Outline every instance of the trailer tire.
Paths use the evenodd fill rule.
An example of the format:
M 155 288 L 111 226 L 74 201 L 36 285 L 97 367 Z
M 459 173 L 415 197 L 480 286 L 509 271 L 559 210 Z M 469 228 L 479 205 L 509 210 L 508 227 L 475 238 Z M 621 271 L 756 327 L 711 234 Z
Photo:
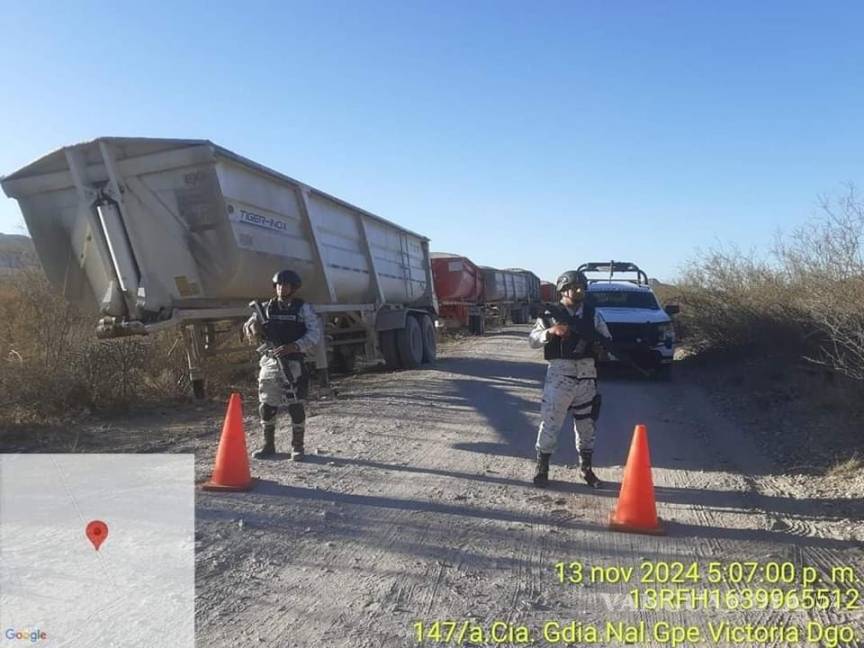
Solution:
M 202 377 L 202 379 L 195 379 L 191 381 L 191 384 L 194 397 L 197 400 L 201 400 L 205 399 L 206 395 L 205 381 Z
M 415 369 L 419 367 L 423 360 L 423 335 L 420 323 L 416 317 L 406 317 L 405 328 L 395 330 L 396 343 L 401 367 L 405 369 Z
M 483 314 L 479 315 L 474 315 L 470 316 L 469 321 L 469 331 L 474 335 L 480 336 L 484 335 L 485 331 L 485 318 Z
M 379 340 L 382 354 L 384 358 L 386 367 L 391 370 L 395 370 L 400 369 L 401 365 L 397 348 L 396 336 L 397 330 L 386 330 L 379 333 Z
M 437 333 L 434 323 L 429 315 L 421 315 L 419 318 L 421 327 L 423 342 L 423 363 L 434 363 L 437 356 Z

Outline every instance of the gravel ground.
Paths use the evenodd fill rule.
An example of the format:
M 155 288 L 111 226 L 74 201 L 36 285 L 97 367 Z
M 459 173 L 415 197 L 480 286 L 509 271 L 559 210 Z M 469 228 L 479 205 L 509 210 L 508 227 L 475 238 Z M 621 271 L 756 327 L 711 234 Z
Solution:
M 710 562 L 753 561 L 761 565 L 789 562 L 799 570 L 811 566 L 826 584 L 834 566 L 848 566 L 864 579 L 860 492 L 816 491 L 809 472 L 788 470 L 741 414 L 750 410 L 723 404 L 734 393 L 697 379 L 703 368 L 683 362 L 670 383 L 652 381 L 611 371 L 599 383 L 604 397 L 595 460 L 606 488 L 594 492 L 579 481 L 572 435 L 565 431 L 553 462 L 551 487 L 540 491 L 530 484 L 544 363 L 524 342 L 528 327 L 510 327 L 483 337 L 447 341 L 434 367 L 397 373 L 370 372 L 337 380 L 337 397 L 310 403 L 306 462 L 252 461 L 257 486 L 248 493 L 198 493 L 196 505 L 196 622 L 199 645 L 216 647 L 246 645 L 357 647 L 417 645 L 415 633 L 437 621 L 452 621 L 485 632 L 462 645 L 493 645 L 490 629 L 495 622 L 529 629 L 532 645 L 552 645 L 539 630 L 550 620 L 577 621 L 585 626 L 668 622 L 702 629 L 719 618 L 737 624 L 802 626 L 806 623 L 843 624 L 864 635 L 861 610 L 797 611 L 785 608 L 732 613 L 700 608 L 635 609 L 629 593 L 648 584 L 590 578 L 576 585 L 558 579 L 557 563 L 645 571 L 645 565 L 697 563 L 701 577 L 688 587 L 706 588 L 705 570 Z M 50 429 L 2 434 L 4 448 L 15 451 L 142 452 L 194 452 L 198 482 L 210 477 L 225 403 L 205 403 Z M 648 426 L 658 511 L 665 524 L 666 536 L 617 534 L 607 530 L 608 517 L 616 502 L 633 427 L 639 422 Z M 254 396 L 245 405 L 248 444 L 257 445 Z M 276 444 L 287 450 L 285 419 Z M 513 635 L 494 645 L 526 645 Z M 423 645 L 443 645 L 425 634 Z M 743 585 L 722 583 L 724 593 Z M 662 645 L 652 638 L 634 643 Z M 724 641 L 704 639 L 708 645 L 724 645 Z
M 829 503 L 841 518 L 836 524 L 835 534 L 864 542 L 864 427 L 862 423 L 862 387 L 808 365 L 797 359 L 785 357 L 727 359 L 715 358 L 680 363 L 681 379 L 695 382 L 708 394 L 712 404 L 725 417 L 747 431 L 772 469 L 772 487 L 801 498 L 813 498 Z

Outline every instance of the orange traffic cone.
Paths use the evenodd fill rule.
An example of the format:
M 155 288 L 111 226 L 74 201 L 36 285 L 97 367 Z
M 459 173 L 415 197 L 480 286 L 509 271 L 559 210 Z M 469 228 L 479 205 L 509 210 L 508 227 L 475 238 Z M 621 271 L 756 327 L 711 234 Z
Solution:
M 615 510 L 610 517 L 610 528 L 615 531 L 661 535 L 666 534 L 661 522 L 657 516 L 646 425 L 636 425 L 623 477 L 618 502 Z
M 232 393 L 230 397 L 227 411 L 216 456 L 214 469 L 210 481 L 201 486 L 205 490 L 228 491 L 245 491 L 251 489 L 253 482 L 250 473 L 243 421 L 241 396 L 237 393 Z

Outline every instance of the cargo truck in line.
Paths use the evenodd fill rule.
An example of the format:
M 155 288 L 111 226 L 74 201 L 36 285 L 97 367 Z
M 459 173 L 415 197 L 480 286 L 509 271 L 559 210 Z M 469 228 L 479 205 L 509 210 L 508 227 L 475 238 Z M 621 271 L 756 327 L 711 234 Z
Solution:
M 510 308 L 511 315 L 512 322 L 522 324 L 529 323 L 538 313 L 541 302 L 540 286 L 541 282 L 539 278 L 533 273 L 527 270 L 520 268 L 508 268 L 503 271 L 517 276 L 516 282 L 522 281 L 524 293 L 520 296 L 519 301 Z
M 478 266 L 466 257 L 447 253 L 432 253 L 433 274 L 441 321 L 445 325 L 456 327 L 467 327 L 473 334 L 484 335 L 487 323 L 502 325 L 509 320 L 515 323 L 527 323 L 539 305 L 539 278 L 529 271 L 521 269 L 499 269 L 486 266 Z
M 485 332 L 485 316 L 483 304 L 483 292 L 484 286 L 482 270 L 466 257 L 452 254 L 432 252 L 431 258 L 434 286 L 438 302 L 439 316 L 439 323 L 445 326 L 458 327 L 467 327 L 472 334 L 481 335 Z
M 314 362 L 325 377 L 329 362 L 348 370 L 357 358 L 383 359 L 390 368 L 415 368 L 435 359 L 437 310 L 427 238 L 205 140 L 106 137 L 56 150 L 0 180 L 5 195 L 17 199 L 48 280 L 71 302 L 100 314 L 94 324 L 99 338 L 148 334 L 171 327 L 180 327 L 185 341 L 190 378 L 197 397 L 204 396 L 203 357 L 224 350 L 226 334 L 239 335 L 238 323 L 250 315 L 249 301 L 272 297 L 271 276 L 280 269 L 294 269 L 303 279 L 302 298 L 313 305 L 325 324 L 326 342 L 317 349 Z
M 547 281 L 541 281 L 540 286 L 541 302 L 544 304 L 553 304 L 558 302 L 559 300 L 555 284 Z

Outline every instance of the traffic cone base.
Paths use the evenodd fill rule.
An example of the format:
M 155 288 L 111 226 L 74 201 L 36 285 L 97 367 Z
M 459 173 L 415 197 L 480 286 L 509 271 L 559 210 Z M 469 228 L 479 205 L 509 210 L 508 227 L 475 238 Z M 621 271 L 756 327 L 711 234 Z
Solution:
M 638 424 L 635 429 L 623 475 L 619 497 L 615 510 L 610 516 L 609 528 L 614 531 L 655 535 L 665 535 L 665 530 L 656 513 L 656 506 L 646 426 Z
M 666 531 L 661 518 L 657 517 L 657 525 L 654 527 L 645 527 L 637 526 L 623 522 L 619 522 L 615 520 L 615 513 L 611 512 L 609 518 L 609 526 L 610 530 L 618 532 L 654 535 L 665 535 Z
M 230 398 L 217 452 L 212 477 L 208 482 L 202 485 L 202 490 L 230 492 L 246 491 L 252 488 L 254 481 L 251 477 L 250 473 L 243 420 L 241 399 L 239 394 L 233 392 Z
M 211 480 L 201 485 L 202 490 L 210 491 L 239 492 L 247 491 L 253 488 L 256 481 L 256 478 L 251 478 L 247 484 L 238 486 L 226 485 L 216 483 Z

